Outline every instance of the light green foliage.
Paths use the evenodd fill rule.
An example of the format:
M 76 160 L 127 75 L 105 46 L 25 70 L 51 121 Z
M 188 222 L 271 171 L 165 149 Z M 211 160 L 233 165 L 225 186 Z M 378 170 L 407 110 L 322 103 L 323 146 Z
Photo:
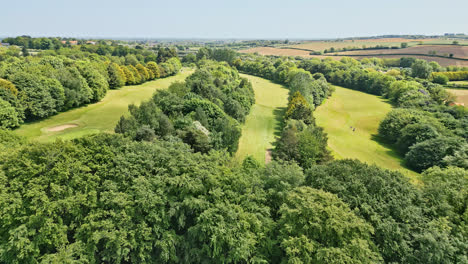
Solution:
M 278 222 L 278 229 L 281 248 L 285 251 L 282 263 L 379 263 L 381 258 L 371 240 L 371 236 L 374 231 L 372 227 L 352 212 L 346 204 L 333 194 L 307 187 L 299 187 L 289 193 L 279 211 L 280 218 Z
M 8 128 L 14 128 L 18 126 L 19 126 L 20 119 L 18 118 L 18 114 L 14 107 L 13 107 L 6 101 L 0 98 L 0 129 L 3 128 L 3 129 Z
M 153 74 L 154 78 L 160 78 L 160 74 L 158 65 L 155 62 L 151 61 L 149 62 L 148 62 L 146 66 L 147 66 L 148 70 L 150 70 Z
M 307 124 L 311 124 L 315 123 L 315 121 L 312 116 L 312 110 L 307 102 L 304 98 L 300 93 L 301 92 L 295 92 L 291 98 L 288 104 L 285 115 L 285 119 L 292 119 L 301 120 L 305 122 Z
M 135 66 L 137 70 L 141 77 L 142 82 L 144 82 L 148 80 L 150 80 L 150 75 L 147 68 L 140 64 L 138 64 Z

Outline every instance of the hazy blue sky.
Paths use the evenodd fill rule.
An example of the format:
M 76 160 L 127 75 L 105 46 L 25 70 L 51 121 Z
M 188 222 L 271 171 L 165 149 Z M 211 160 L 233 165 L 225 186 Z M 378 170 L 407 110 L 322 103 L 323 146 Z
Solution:
M 328 38 L 393 34 L 439 34 L 447 32 L 455 32 L 468 33 L 468 0 L 386 0 L 330 0 L 326 1 L 316 0 L 239 0 L 233 1 L 211 0 L 152 0 L 80 0 L 76 1 L 60 0 L 2 0 L 1 6 L 2 12 L 0 28 L 0 36 L 14 36 L 24 34 L 35 36 L 57 36 L 80 37 L 92 36 L 109 37 L 180 38 Z

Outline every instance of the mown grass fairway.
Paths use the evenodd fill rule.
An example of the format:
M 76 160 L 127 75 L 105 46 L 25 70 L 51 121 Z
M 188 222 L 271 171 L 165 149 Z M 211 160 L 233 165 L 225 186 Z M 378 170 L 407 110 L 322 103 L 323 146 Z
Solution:
M 275 140 L 275 134 L 280 133 L 281 127 L 281 123 L 285 109 L 287 105 L 288 91 L 285 87 L 262 78 L 244 74 L 240 75 L 250 80 L 254 88 L 256 102 L 247 118 L 245 123 L 242 128 L 242 135 L 239 142 L 239 148 L 236 154 L 236 159 L 241 160 L 251 154 L 258 162 L 265 163 L 266 150 L 272 148 L 272 144 Z
M 331 97 L 322 105 L 318 107 L 314 113 L 316 119 L 317 125 L 322 126 L 328 134 L 328 144 L 335 158 L 340 159 L 348 158 L 357 159 L 370 164 L 375 164 L 384 168 L 394 170 L 398 170 L 414 179 L 419 174 L 402 167 L 402 159 L 392 149 L 381 144 L 374 140 L 380 122 L 391 109 L 391 105 L 381 98 L 376 96 L 357 91 L 335 86 L 336 90 Z M 355 128 L 354 132 L 351 127 Z
M 118 90 L 109 90 L 104 99 L 97 103 L 70 110 L 51 117 L 47 119 L 36 122 L 24 124 L 18 129 L 13 130 L 18 134 L 34 140 L 43 141 L 52 141 L 57 138 L 70 139 L 82 136 L 83 135 L 101 132 L 113 132 L 115 125 L 123 114 L 127 113 L 129 104 L 138 104 L 145 100 L 149 99 L 156 90 L 166 88 L 172 83 L 176 81 L 182 81 L 194 71 L 184 68 L 178 75 L 166 78 L 148 82 L 141 85 L 133 86 L 125 86 Z

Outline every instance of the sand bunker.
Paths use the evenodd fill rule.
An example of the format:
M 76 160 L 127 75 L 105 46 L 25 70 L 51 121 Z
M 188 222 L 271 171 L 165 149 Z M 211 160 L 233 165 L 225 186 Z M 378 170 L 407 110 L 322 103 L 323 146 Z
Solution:
M 53 127 L 47 129 L 47 131 L 51 132 L 55 132 L 62 131 L 66 129 L 71 128 L 78 127 L 78 125 L 76 124 L 64 124 L 66 125 L 61 125 Z
M 267 149 L 265 153 L 265 164 L 267 164 L 271 162 L 272 160 L 272 149 Z

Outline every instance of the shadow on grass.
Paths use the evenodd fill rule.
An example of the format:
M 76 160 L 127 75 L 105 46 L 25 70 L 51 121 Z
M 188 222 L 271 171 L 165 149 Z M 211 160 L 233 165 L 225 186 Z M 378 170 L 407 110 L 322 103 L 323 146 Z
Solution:
M 274 135 L 276 136 L 274 137 L 280 137 L 285 124 L 284 117 L 286 109 L 286 107 L 278 107 L 280 108 L 275 108 L 273 111 L 273 113 L 277 122 L 277 124 L 274 129 L 275 129 Z
M 399 160 L 399 164 L 404 168 L 413 171 L 413 170 L 408 167 L 404 159 L 404 156 L 400 153 L 390 144 L 386 142 L 383 138 L 378 135 L 374 134 L 371 135 L 371 140 L 375 141 L 376 142 L 387 149 L 386 154 Z

